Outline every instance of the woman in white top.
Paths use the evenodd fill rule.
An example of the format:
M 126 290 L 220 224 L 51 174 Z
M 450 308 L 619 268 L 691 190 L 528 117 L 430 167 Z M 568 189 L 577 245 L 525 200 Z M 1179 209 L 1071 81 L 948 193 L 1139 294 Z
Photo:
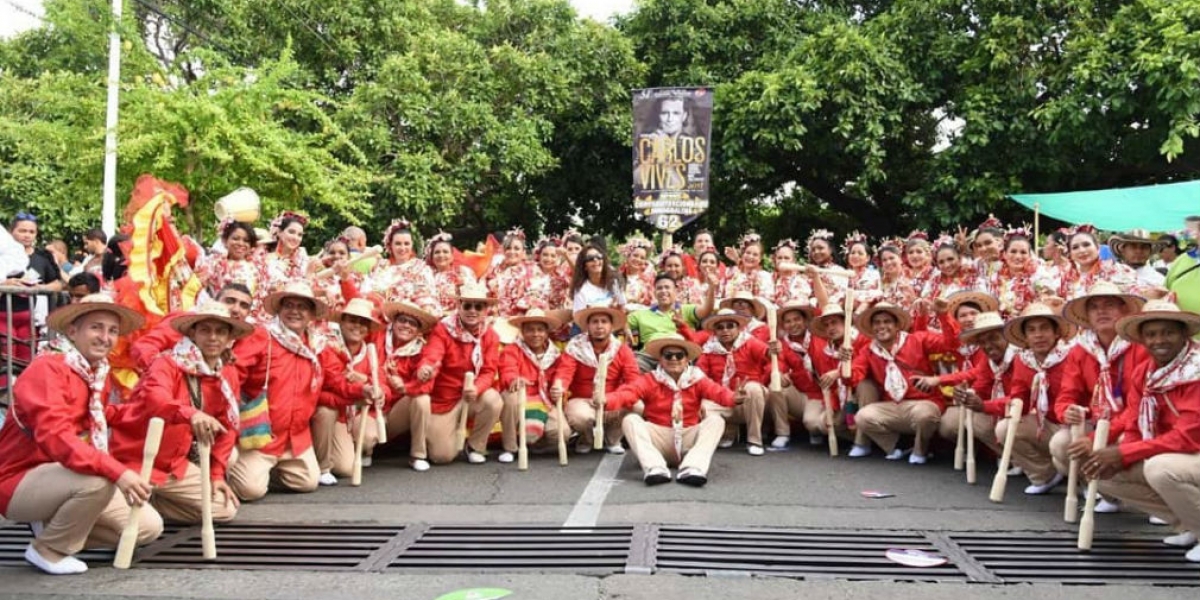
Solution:
M 571 285 L 571 290 L 573 311 L 577 312 L 591 306 L 602 304 L 623 309 L 626 301 L 616 276 L 616 272 L 603 249 L 594 244 L 588 244 L 580 253 L 574 269 Z

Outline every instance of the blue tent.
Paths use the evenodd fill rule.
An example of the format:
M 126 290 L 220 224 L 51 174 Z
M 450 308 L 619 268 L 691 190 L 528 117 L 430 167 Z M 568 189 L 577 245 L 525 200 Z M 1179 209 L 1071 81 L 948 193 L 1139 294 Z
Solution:
M 1040 194 L 1014 194 L 1009 197 L 1032 210 L 1036 205 L 1041 214 L 1073 224 L 1090 223 L 1103 230 L 1114 231 L 1125 231 L 1138 228 L 1161 232 L 1183 229 L 1185 216 L 1200 215 L 1200 180 L 1180 183 L 1089 191 Z

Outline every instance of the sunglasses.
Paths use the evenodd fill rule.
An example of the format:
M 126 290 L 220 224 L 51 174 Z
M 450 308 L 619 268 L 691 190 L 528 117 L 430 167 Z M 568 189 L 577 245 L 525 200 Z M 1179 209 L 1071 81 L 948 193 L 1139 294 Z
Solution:
M 584 262 L 587 263 L 603 260 L 602 256 L 592 254 L 594 255 L 586 255 L 584 258 Z
M 723 330 L 736 329 L 739 325 L 736 323 L 727 321 L 714 325 L 714 330 Z
M 407 326 L 413 328 L 420 328 L 420 323 L 415 319 L 404 317 L 395 319 L 395 324 L 400 325 Z
M 463 302 L 461 305 L 461 309 L 464 311 L 483 311 L 487 307 L 487 303 L 483 302 Z
M 663 359 L 670 361 L 686 359 L 687 353 L 683 351 L 664 351 L 661 355 Z

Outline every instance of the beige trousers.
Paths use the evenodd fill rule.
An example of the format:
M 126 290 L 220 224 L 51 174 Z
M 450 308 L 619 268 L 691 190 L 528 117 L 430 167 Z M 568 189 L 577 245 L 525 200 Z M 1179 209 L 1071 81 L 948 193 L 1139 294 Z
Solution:
M 744 401 L 733 407 L 725 407 L 713 402 L 705 400 L 702 404 L 706 414 L 717 414 L 723 417 L 725 423 L 736 425 L 745 424 L 747 428 L 747 443 L 762 446 L 763 440 L 762 431 L 766 408 L 766 400 L 767 392 L 766 387 L 756 382 L 749 382 L 744 385 L 745 397 Z
M 404 433 L 410 433 L 411 442 L 410 447 L 410 457 L 417 459 L 426 459 L 428 455 L 427 450 L 427 430 L 431 412 L 431 399 L 429 395 L 421 395 L 413 397 L 404 396 L 394 404 L 387 416 L 387 432 L 389 439 L 393 439 Z M 373 451 L 375 444 L 364 442 L 364 452 Z
M 244 501 L 254 501 L 262 498 L 267 494 L 273 471 L 278 478 L 279 483 L 287 490 L 300 493 L 308 493 L 317 490 L 320 471 L 314 449 L 310 447 L 297 458 L 289 451 L 278 457 L 256 450 L 242 451 L 227 473 L 227 478 L 232 489 Z
M 517 452 L 519 447 L 520 413 L 519 397 L 518 393 L 502 392 L 503 407 L 501 413 L 500 419 L 502 431 L 502 445 L 504 450 L 510 452 Z M 540 437 L 527 436 L 527 446 L 532 447 L 543 440 L 557 440 L 558 428 L 561 421 L 556 407 L 551 403 L 547 402 L 547 421 Z
M 678 465 L 680 469 L 691 468 L 706 476 L 713 455 L 721 438 L 724 428 L 724 420 L 718 415 L 710 413 L 697 425 L 682 430 L 681 449 L 684 457 L 677 456 L 674 444 L 674 433 L 672 428 L 647 422 L 640 414 L 629 414 L 622 423 L 622 428 L 626 437 L 644 472 L 654 469 L 664 469 L 671 465 Z
M 116 546 L 130 513 L 130 508 L 113 483 L 102 477 L 81 474 L 70 470 L 58 463 L 46 463 L 34 468 L 25 475 L 15 490 L 5 517 L 16 522 L 43 522 L 43 531 L 33 542 L 34 548 L 47 559 L 55 563 L 86 548 L 111 548 Z M 140 513 L 138 544 L 149 543 L 161 535 L 163 527 L 162 519 L 152 506 L 145 506 Z
M 431 414 L 428 418 L 425 436 L 428 452 L 429 461 L 436 464 L 452 463 L 461 451 L 457 447 L 459 434 L 457 430 L 460 411 L 464 409 L 461 404 L 445 414 Z M 488 438 L 499 418 L 503 402 L 498 392 L 492 388 L 480 395 L 475 402 L 470 404 L 468 410 L 470 431 L 467 438 L 467 449 L 486 455 Z
M 1137 463 L 1108 480 L 1099 482 L 1099 490 L 1102 495 L 1117 498 L 1136 509 L 1161 518 L 1178 531 L 1200 532 L 1200 454 L 1185 454 L 1169 453 L 1158 455 Z
M 972 411 L 974 435 L 975 441 L 990 449 L 997 454 L 1001 452 L 1000 445 L 996 439 L 996 427 L 995 418 L 980 411 Z M 942 416 L 938 428 L 938 433 L 941 438 L 957 443 L 958 430 L 961 408 L 957 406 L 949 406 Z
M 926 455 L 930 438 L 937 431 L 942 412 L 937 404 L 931 401 L 921 400 L 915 401 L 910 400 L 899 402 L 875 402 L 859 410 L 856 415 L 859 431 L 889 454 L 895 449 L 901 434 L 914 434 L 915 438 L 913 452 L 919 455 Z
M 183 479 L 170 479 L 162 485 L 156 487 L 150 501 L 166 522 L 188 524 L 200 524 L 202 517 L 201 472 L 197 465 L 189 464 Z M 221 523 L 230 522 L 236 517 L 237 509 L 231 499 L 226 498 L 215 490 L 212 505 L 213 522 Z
M 591 445 L 593 441 L 593 429 L 598 411 L 592 406 L 591 398 L 570 398 L 564 406 L 567 422 L 571 429 L 580 434 L 580 439 L 577 443 Z M 620 444 L 623 434 L 622 419 L 631 412 L 623 410 L 604 410 L 604 445 L 608 447 Z
M 1012 462 L 1023 469 L 1026 475 L 1033 484 L 1043 485 L 1049 482 L 1058 472 L 1053 462 L 1050 449 L 1050 439 L 1059 431 L 1059 426 L 1049 421 L 1045 423 L 1041 436 L 1038 435 L 1037 417 L 1033 414 L 1025 414 L 1019 422 L 1012 452 Z M 995 432 L 997 440 L 1003 445 L 1011 419 L 1003 419 L 997 424 Z

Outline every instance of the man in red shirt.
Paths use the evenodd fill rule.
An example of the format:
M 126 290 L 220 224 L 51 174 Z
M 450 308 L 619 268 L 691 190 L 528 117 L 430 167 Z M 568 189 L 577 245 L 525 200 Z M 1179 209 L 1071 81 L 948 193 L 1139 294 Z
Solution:
M 973 424 L 976 440 L 999 455 L 1001 449 L 995 434 L 997 420 L 1005 417 L 1008 406 L 1008 395 L 1013 375 L 1013 367 L 1018 349 L 1008 343 L 1003 334 L 1004 321 L 998 312 L 984 312 L 975 317 L 973 327 L 963 332 L 960 337 L 964 344 L 977 345 L 985 356 L 985 360 L 974 361 L 971 369 L 943 375 L 938 378 L 937 386 L 955 386 L 954 401 L 957 406 L 972 411 L 974 417 Z M 947 433 L 942 435 L 949 438 Z
M 1184 557 L 1190 562 L 1200 562 L 1200 545 L 1196 542 L 1200 529 L 1200 344 L 1190 339 L 1200 332 L 1200 314 L 1184 311 L 1168 301 L 1152 300 L 1145 305 L 1141 313 L 1123 318 L 1118 322 L 1117 329 L 1122 338 L 1146 347 L 1152 359 L 1136 369 L 1127 385 L 1128 399 L 1125 410 L 1112 421 L 1107 447 L 1093 453 L 1091 439 L 1077 440 L 1070 445 L 1069 456 L 1079 461 L 1082 474 L 1090 480 L 1098 479 L 1101 494 L 1119 499 L 1128 505 L 1164 520 L 1178 532 L 1163 541 L 1169 545 L 1191 548 Z
M 722 407 L 733 407 L 739 398 L 728 389 L 707 378 L 701 370 L 688 364 L 700 355 L 700 348 L 675 333 L 655 339 L 646 345 L 645 350 L 659 360 L 659 367 L 609 395 L 609 403 L 615 408 L 628 410 L 640 401 L 644 406 L 644 414 L 630 413 L 622 423 L 622 428 L 644 472 L 644 480 L 647 485 L 657 485 L 671 480 L 669 465 L 678 465 L 677 482 L 698 487 L 707 483 L 707 471 L 724 428 L 723 418 L 714 411 L 702 411 L 702 403 L 711 401 Z
M 13 402 L 0 433 L 0 514 L 10 520 L 30 523 L 35 538 L 25 551 L 25 559 L 47 573 L 55 575 L 85 573 L 87 565 L 72 556 L 85 548 L 115 547 L 130 514 L 130 505 L 145 505 L 151 496 L 151 484 L 108 453 L 108 422 L 127 418 L 127 410 L 107 403 L 111 387 L 108 356 L 119 337 L 140 328 L 143 318 L 133 311 L 115 304 L 106 296 L 96 294 L 53 312 L 47 319 L 49 328 L 65 335 L 32 361 L 13 388 Z M 152 507 L 143 507 L 139 524 L 139 544 L 148 543 L 162 534 L 162 519 Z
M 488 297 L 487 289 L 481 284 L 464 284 L 457 295 L 458 310 L 440 320 L 433 330 L 428 344 L 425 348 L 417 374 L 420 382 L 432 382 L 431 411 L 425 435 L 430 461 L 436 464 L 450 463 L 464 450 L 469 464 L 486 463 L 488 437 L 499 418 L 503 402 L 496 387 L 499 353 L 499 338 L 493 329 L 485 322 L 486 309 L 497 300 Z M 470 429 L 464 449 L 459 447 L 460 432 L 458 426 L 461 410 L 469 411 Z M 465 387 L 465 374 L 468 370 L 475 374 L 474 387 Z
M 788 447 L 791 433 L 790 418 L 794 417 L 801 418 L 805 428 L 809 433 L 810 444 L 817 445 L 825 443 L 826 428 L 824 416 L 825 408 L 822 392 L 816 381 L 815 338 L 810 331 L 808 325 L 812 320 L 815 312 L 812 306 L 806 302 L 793 302 L 779 308 L 778 319 L 784 334 L 779 341 L 782 393 L 768 395 L 768 407 L 771 413 L 776 436 L 771 444 L 772 449 L 780 450 Z
M 416 375 L 426 347 L 426 336 L 438 322 L 437 318 L 421 309 L 417 304 L 403 301 L 383 305 L 384 318 L 390 321 L 390 326 L 382 341 L 377 342 L 377 349 L 382 355 L 380 366 L 387 380 L 389 405 L 384 406 L 387 413 L 387 432 L 390 438 L 407 432 L 410 433 L 410 466 L 417 472 L 429 471 L 426 433 L 431 411 L 431 382 L 421 382 Z
M 162 418 L 166 424 L 151 478 L 156 490 L 149 501 L 167 521 L 199 525 L 202 513 L 201 476 L 197 443 L 205 442 L 211 449 L 211 474 L 213 498 L 213 521 L 231 522 L 237 513 L 238 501 L 225 479 L 229 459 L 238 437 L 238 373 L 227 352 L 232 341 L 249 335 L 254 328 L 243 321 L 231 318 L 227 309 L 219 303 L 211 302 L 170 320 L 172 327 L 184 337 L 167 353 L 159 354 L 132 392 L 130 407 L 140 418 L 113 425 L 112 454 L 131 469 L 141 468 L 145 423 L 152 417 Z
M 767 344 L 752 336 L 743 329 L 750 320 L 731 309 L 723 309 L 706 320 L 704 328 L 712 335 L 702 348 L 702 353 L 696 364 L 708 377 L 731 391 L 744 391 L 745 401 L 734 407 L 723 409 L 718 406 L 708 406 L 705 410 L 718 412 L 728 423 L 747 425 L 747 451 L 752 456 L 764 455 L 762 428 L 766 402 L 766 386 L 769 376 L 769 350 Z
M 157 356 L 163 352 L 172 349 L 184 337 L 170 323 L 176 315 L 172 314 L 163 319 L 157 326 L 141 335 L 129 346 L 129 353 L 139 372 L 145 372 Z M 250 291 L 245 285 L 235 282 L 226 284 L 217 294 L 216 301 L 226 307 L 230 317 L 236 320 L 245 322 L 253 307 L 253 301 Z
M 636 357 L 630 347 L 620 343 L 611 332 L 625 329 L 626 320 L 622 310 L 601 306 L 594 306 L 574 313 L 575 322 L 585 332 L 575 336 L 567 343 L 554 379 L 563 383 L 560 388 L 565 390 L 567 402 L 564 408 L 569 426 L 580 435 L 575 448 L 576 453 L 585 454 L 593 449 L 593 428 L 596 421 L 600 398 L 595 389 L 600 356 L 608 356 L 608 371 L 603 374 L 604 392 L 609 393 L 637 379 L 639 374 Z M 626 415 L 623 411 L 606 407 L 604 413 L 604 445 L 609 453 L 623 454 L 621 420 Z
M 900 460 L 909 452 L 896 447 L 901 434 L 915 434 L 915 441 L 909 460 L 910 464 L 925 464 L 929 440 L 937 430 L 945 402 L 942 392 L 921 380 L 935 372 L 928 356 L 955 351 L 958 345 L 958 326 L 948 314 L 946 301 L 939 299 L 935 304 L 942 333 L 906 331 L 911 323 L 910 315 L 899 307 L 886 302 L 878 303 L 860 313 L 857 323 L 860 331 L 869 331 L 873 340 L 866 348 L 855 354 L 852 367 L 851 387 L 870 378 L 883 392 L 883 399 L 859 409 L 856 418 L 861 432 L 887 452 L 887 460 Z M 870 455 L 870 446 L 856 443 L 849 454 L 852 458 Z
M 550 332 L 558 330 L 563 324 L 537 308 L 528 310 L 523 316 L 511 318 L 509 322 L 520 330 L 520 337 L 503 351 L 500 358 L 500 385 L 504 406 L 501 417 L 503 451 L 498 460 L 503 463 L 511 463 L 519 447 L 520 407 L 518 389 L 524 386 L 526 394 L 526 444 L 530 447 L 544 439 L 556 441 L 558 430 L 563 421 L 550 401 L 550 386 L 561 355 L 557 347 L 549 342 Z

